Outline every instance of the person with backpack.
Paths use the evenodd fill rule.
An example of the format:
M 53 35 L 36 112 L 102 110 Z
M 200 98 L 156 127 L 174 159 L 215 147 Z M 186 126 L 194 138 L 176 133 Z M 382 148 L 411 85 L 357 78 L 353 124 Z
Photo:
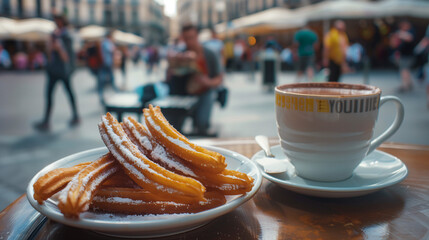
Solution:
M 54 21 L 57 27 L 51 36 L 50 41 L 50 46 L 48 54 L 47 76 L 46 95 L 46 101 L 44 117 L 42 121 L 34 125 L 35 128 L 40 131 L 48 131 L 50 128 L 50 120 L 53 101 L 53 91 L 58 82 L 62 82 L 65 88 L 70 104 L 72 112 L 72 118 L 70 122 L 70 126 L 77 126 L 80 122 L 80 118 L 77 109 L 74 93 L 71 84 L 71 76 L 75 66 L 74 63 L 74 55 L 72 47 L 72 39 L 67 29 L 67 20 L 62 15 L 54 15 Z
M 95 42 L 91 42 L 87 43 L 87 46 L 85 50 L 85 54 L 86 64 L 89 69 L 94 76 L 97 76 L 98 72 L 102 65 L 102 58 L 100 50 L 100 43 L 97 41 L 93 41 Z

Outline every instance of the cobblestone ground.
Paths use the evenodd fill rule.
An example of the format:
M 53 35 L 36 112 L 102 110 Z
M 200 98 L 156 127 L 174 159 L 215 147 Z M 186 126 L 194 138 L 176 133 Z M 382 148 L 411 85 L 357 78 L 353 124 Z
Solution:
M 25 192 L 29 180 L 41 169 L 48 164 L 68 155 L 89 149 L 104 146 L 98 134 L 97 124 L 104 111 L 99 103 L 95 88 L 95 80 L 86 69 L 79 69 L 73 77 L 73 84 L 76 94 L 78 106 L 82 119 L 82 124 L 75 128 L 68 128 L 68 122 L 71 118 L 70 107 L 66 98 L 63 87 L 59 84 L 55 92 L 55 101 L 52 117 L 52 130 L 48 133 L 40 133 L 32 129 L 32 124 L 42 118 L 45 76 L 43 72 L 6 72 L 0 73 L 0 192 L 0 211 Z M 274 94 L 263 89 L 261 85 L 261 78 L 259 73 L 228 73 L 224 84 L 230 89 L 227 107 L 223 109 L 216 105 L 213 113 L 212 124 L 213 129 L 217 131 L 220 137 L 251 137 L 258 134 L 264 134 L 270 136 L 276 136 L 276 127 L 274 117 Z M 401 128 L 389 141 L 405 143 L 429 145 L 429 112 L 427 108 L 424 86 L 417 84 L 413 92 L 397 95 L 403 100 L 406 110 L 406 117 Z M 142 84 L 159 80 L 163 78 L 162 68 L 148 77 L 142 65 L 137 66 L 129 65 L 125 85 L 119 72 L 116 73 L 118 86 L 129 91 Z M 370 75 L 370 84 L 381 87 L 385 96 L 395 94 L 395 89 L 400 83 L 397 73 L 392 71 L 372 71 Z M 376 128 L 376 135 L 390 124 L 394 115 L 394 104 L 383 106 L 380 112 L 379 122 Z M 363 83 L 362 74 L 350 74 L 343 77 L 343 82 L 352 83 Z M 294 72 L 280 73 L 278 84 L 293 82 L 295 77 Z

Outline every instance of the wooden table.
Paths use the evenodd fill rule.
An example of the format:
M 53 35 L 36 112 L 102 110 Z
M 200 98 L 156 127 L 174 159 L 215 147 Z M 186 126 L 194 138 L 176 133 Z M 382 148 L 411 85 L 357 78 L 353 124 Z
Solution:
M 429 146 L 421 146 L 390 143 L 385 143 L 379 149 L 400 158 L 407 166 L 409 170 L 409 175 L 402 183 L 365 196 L 341 199 L 328 199 L 305 196 L 283 189 L 265 180 L 254 198 L 232 212 L 216 219 L 207 225 L 189 232 L 161 239 L 299 239 L 429 239 Z M 91 231 L 69 227 L 49 220 L 34 210 L 23 195 L 3 211 L 0 215 L 0 239 L 47 239 L 113 239 Z M 235 139 L 233 140 L 209 140 L 205 142 L 239 152 L 250 158 L 259 149 L 252 139 Z

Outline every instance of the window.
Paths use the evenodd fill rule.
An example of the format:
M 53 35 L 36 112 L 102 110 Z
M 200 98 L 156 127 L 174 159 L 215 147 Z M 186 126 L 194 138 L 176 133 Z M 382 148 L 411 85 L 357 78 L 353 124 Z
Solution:
M 132 11 L 132 21 L 134 25 L 138 25 L 139 21 L 138 11 L 137 8 L 133 8 Z
M 106 26 L 111 27 L 112 27 L 113 23 L 112 20 L 112 13 L 111 9 L 106 9 L 105 7 L 104 12 L 104 22 Z
M 36 0 L 36 17 L 42 17 L 42 11 L 41 0 Z M 9 1 L 4 1 L 7 2 Z
M 1 6 L 1 10 L 3 14 L 7 16 L 10 15 L 11 11 L 10 0 L 3 0 Z
M 24 11 L 23 0 L 18 0 L 18 8 L 17 6 L 18 10 L 18 15 L 19 17 L 23 17 L 24 15 Z
M 89 21 L 91 24 L 95 24 L 95 13 L 94 4 L 92 3 L 90 4 L 89 5 Z
M 212 6 L 209 6 L 208 9 L 208 13 L 207 15 L 208 19 L 207 26 L 210 28 L 214 27 L 213 26 L 212 18 L 213 18 L 212 10 Z
M 79 6 L 77 2 L 74 7 L 74 12 L 75 24 L 78 25 L 79 25 Z
M 135 7 L 139 6 L 139 0 L 131 0 L 131 4 L 134 8 Z
M 118 15 L 119 21 L 119 25 L 124 26 L 126 25 L 125 14 L 124 8 L 121 8 L 119 11 Z

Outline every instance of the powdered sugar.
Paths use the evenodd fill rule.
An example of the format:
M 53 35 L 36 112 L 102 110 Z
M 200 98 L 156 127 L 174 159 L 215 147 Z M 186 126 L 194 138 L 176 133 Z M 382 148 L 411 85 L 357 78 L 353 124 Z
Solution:
M 58 199 L 61 202 L 66 202 L 67 200 L 67 196 L 70 189 L 72 185 L 71 183 L 70 185 L 70 181 L 68 185 L 67 183 L 67 186 L 62 190 L 61 191 L 59 194 Z
M 125 222 L 132 222 L 134 223 L 142 221 L 164 220 L 171 219 L 177 217 L 177 218 L 192 214 L 192 213 L 170 214 L 159 214 L 137 215 L 117 214 L 105 213 L 104 213 L 85 212 L 81 214 L 81 218 L 89 219 L 93 220 L 97 220 L 122 223 Z
M 115 203 L 133 205 L 143 205 L 149 203 L 151 203 L 159 205 L 164 205 L 181 206 L 185 205 L 185 204 L 173 202 L 171 201 L 149 201 L 137 200 L 128 198 L 118 197 L 109 197 L 105 198 L 96 196 L 93 201 L 100 202 Z
M 168 140 L 178 146 L 187 150 L 189 150 L 195 152 L 197 151 L 195 150 L 190 146 L 184 142 L 179 139 L 176 139 L 169 136 L 167 136 Z
M 149 137 L 143 136 L 140 139 L 139 137 L 139 141 L 144 148 L 150 151 L 151 149 L 152 151 L 152 145 L 148 138 Z
M 138 153 L 143 154 L 136 149 L 129 149 L 122 145 L 122 141 L 126 142 L 131 146 L 135 146 L 131 142 L 126 136 L 121 138 L 118 135 L 118 137 L 111 127 L 103 117 L 103 122 L 108 134 L 104 133 L 101 134 L 103 139 L 108 147 L 119 162 L 135 176 L 146 183 L 153 185 L 159 190 L 165 192 L 173 194 L 174 193 L 180 193 L 176 189 L 168 188 L 163 185 L 154 182 L 148 179 L 140 170 L 144 170 L 156 175 L 172 180 L 169 178 L 160 174 L 152 169 L 140 159 L 132 153 Z M 116 146 L 120 152 L 125 155 L 127 159 L 126 159 L 120 154 L 114 150 Z M 121 139 L 121 142 L 114 142 L 120 139 Z M 131 161 L 132 163 L 131 165 L 127 160 Z
M 142 136 L 131 121 L 127 119 L 125 119 L 124 122 L 128 128 L 130 128 L 134 136 L 138 136 L 137 138 L 140 143 L 143 147 L 149 151 L 153 150 L 152 149 L 152 144 L 148 138 L 147 136 Z
M 132 133 L 146 150 L 150 151 L 150 155 L 152 159 L 160 161 L 167 165 L 171 169 L 175 169 L 189 176 L 196 177 L 196 174 L 189 168 L 178 162 L 174 160 L 170 153 L 167 152 L 164 147 L 155 142 L 151 141 L 148 137 L 141 134 L 130 120 L 126 119 L 125 121 L 127 128 L 131 129 Z
M 224 184 L 220 186 L 219 189 L 220 190 L 227 190 L 225 191 L 231 190 L 235 190 L 239 189 L 239 186 L 234 184 Z
M 171 158 L 171 154 L 170 156 L 163 146 L 157 145 L 153 151 L 151 152 L 151 156 L 155 159 L 160 161 L 168 165 L 169 167 L 180 171 L 188 176 L 197 177 L 197 176 L 191 169 L 184 165 L 178 162 Z
M 153 127 L 159 132 L 172 143 L 180 147 L 190 151 L 196 152 L 196 150 L 191 147 L 191 146 L 184 142 L 179 139 L 176 139 L 166 135 L 162 130 L 160 126 L 155 123 L 151 117 L 146 117 L 146 118 L 151 126 Z
M 67 202 L 68 195 L 70 191 L 77 190 L 78 195 L 86 194 L 86 199 L 91 199 L 92 195 L 98 186 L 106 179 L 113 174 L 118 171 L 118 167 L 114 166 L 110 168 L 110 166 L 114 161 L 109 161 L 88 172 L 81 180 L 82 175 L 87 172 L 89 167 L 92 168 L 97 162 L 92 163 L 87 167 L 82 169 L 78 174 L 76 174 L 66 187 L 61 193 L 59 199 L 63 203 Z M 89 205 L 89 201 L 85 201 L 80 203 L 85 205 Z M 100 175 L 96 177 L 96 173 L 100 172 Z M 107 169 L 106 172 L 102 169 Z

